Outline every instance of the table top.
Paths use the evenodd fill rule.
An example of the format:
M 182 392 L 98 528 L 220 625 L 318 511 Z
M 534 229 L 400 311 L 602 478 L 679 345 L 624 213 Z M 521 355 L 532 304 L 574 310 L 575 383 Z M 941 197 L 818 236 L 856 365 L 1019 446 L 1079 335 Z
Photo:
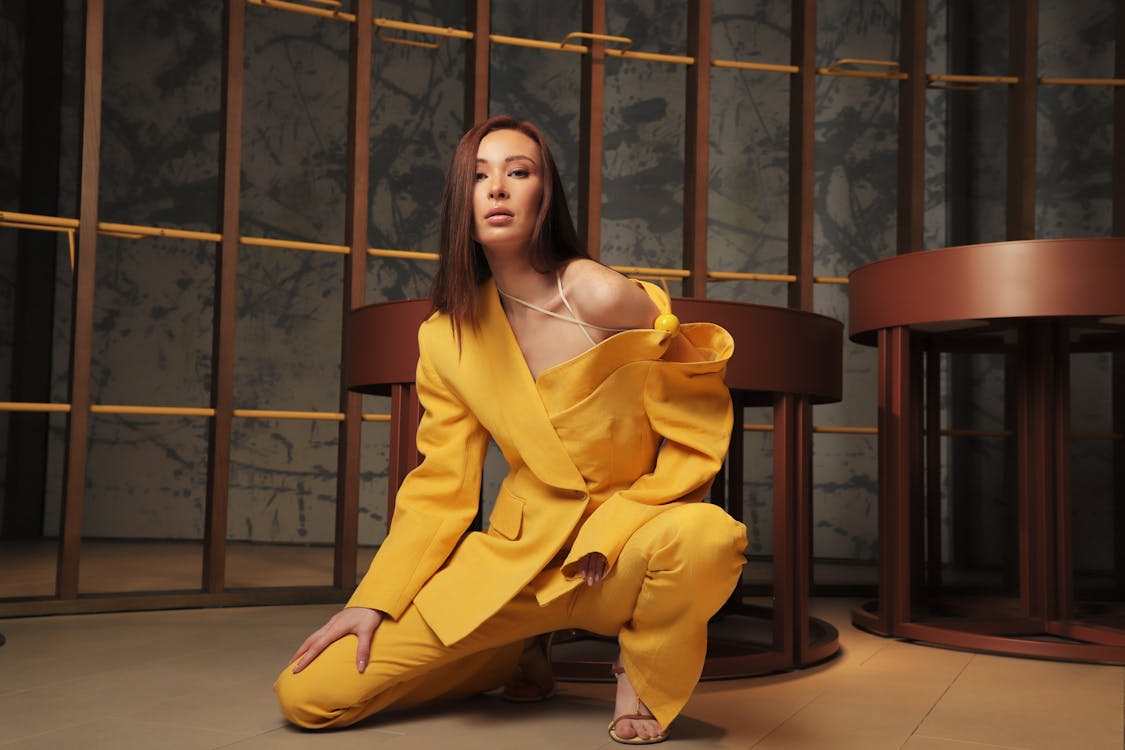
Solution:
M 673 297 L 671 307 L 683 323 L 705 321 L 721 325 L 731 333 L 736 347 L 727 369 L 726 385 L 743 393 L 746 405 L 772 405 L 776 393 L 791 393 L 809 397 L 813 403 L 827 403 L 841 400 L 843 324 L 833 318 L 793 309 L 739 302 Z M 350 390 L 388 396 L 391 385 L 413 383 L 418 355 L 416 329 L 432 310 L 429 297 L 366 305 L 351 312 L 347 346 L 349 354 L 345 376 Z
M 919 251 L 873 262 L 853 271 L 850 277 L 850 337 L 858 343 L 875 344 L 879 329 L 903 326 L 928 333 L 973 335 L 997 329 L 1021 318 L 1074 318 L 1080 336 L 1084 330 L 1090 337 L 1102 339 L 1125 337 L 1125 238 L 1081 238 L 1010 241 Z

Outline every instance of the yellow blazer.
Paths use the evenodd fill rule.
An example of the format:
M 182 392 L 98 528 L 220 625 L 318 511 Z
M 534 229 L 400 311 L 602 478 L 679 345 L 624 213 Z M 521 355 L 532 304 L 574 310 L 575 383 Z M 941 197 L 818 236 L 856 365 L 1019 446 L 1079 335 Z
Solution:
M 390 532 L 347 605 L 374 608 L 396 619 L 413 602 L 434 632 L 448 645 L 465 637 L 529 584 L 543 605 L 579 586 L 575 564 L 589 552 L 602 552 L 612 568 L 627 538 L 646 521 L 674 504 L 702 500 L 728 449 L 733 409 L 722 377 L 734 344 L 726 330 L 708 323 L 684 324 L 679 331 L 706 354 L 704 361 L 684 363 L 661 360 L 672 335 L 660 330 L 629 330 L 614 335 L 575 358 L 532 377 L 505 316 L 492 281 L 481 286 L 478 327 L 464 326 L 460 351 L 448 316 L 437 312 L 419 327 L 418 396 L 425 411 L 418 430 L 418 446 L 425 459 L 408 475 L 398 493 Z M 478 510 L 483 460 L 491 436 L 509 464 L 485 532 L 468 532 Z M 670 301 L 659 287 L 639 282 L 664 313 Z

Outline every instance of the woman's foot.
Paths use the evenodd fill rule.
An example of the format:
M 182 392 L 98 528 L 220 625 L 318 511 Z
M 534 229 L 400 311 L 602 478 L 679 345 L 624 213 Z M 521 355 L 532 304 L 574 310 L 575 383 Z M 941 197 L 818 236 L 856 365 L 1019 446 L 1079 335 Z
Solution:
M 553 697 L 556 691 L 556 685 L 550 659 L 550 649 L 551 633 L 530 638 L 525 643 L 515 675 L 503 688 L 502 697 L 513 702 L 527 703 L 543 701 Z
M 608 728 L 609 736 L 616 742 L 624 744 L 652 744 L 664 741 L 668 734 L 640 699 L 623 667 L 616 663 L 611 670 L 617 679 L 616 702 L 613 721 Z

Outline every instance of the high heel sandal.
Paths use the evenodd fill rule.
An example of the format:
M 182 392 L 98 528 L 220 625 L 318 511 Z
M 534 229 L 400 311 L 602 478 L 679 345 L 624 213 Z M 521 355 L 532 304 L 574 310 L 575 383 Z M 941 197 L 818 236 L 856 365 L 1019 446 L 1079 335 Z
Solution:
M 624 720 L 642 721 L 655 720 L 655 717 L 650 713 L 642 713 L 642 709 L 648 710 L 637 695 L 635 713 L 622 715 L 615 717 L 608 727 L 608 733 L 612 740 L 621 744 L 636 745 L 644 745 L 660 743 L 666 740 L 669 735 L 668 729 L 650 738 L 643 738 L 638 735 L 630 738 L 620 737 L 615 731 L 617 724 Z M 611 669 L 613 676 L 617 679 L 626 672 L 624 668 L 613 665 Z
M 553 633 L 533 637 L 526 642 L 514 677 L 502 690 L 501 696 L 508 701 L 519 703 L 529 703 L 545 701 L 554 696 L 557 689 L 550 658 L 551 641 L 553 637 Z

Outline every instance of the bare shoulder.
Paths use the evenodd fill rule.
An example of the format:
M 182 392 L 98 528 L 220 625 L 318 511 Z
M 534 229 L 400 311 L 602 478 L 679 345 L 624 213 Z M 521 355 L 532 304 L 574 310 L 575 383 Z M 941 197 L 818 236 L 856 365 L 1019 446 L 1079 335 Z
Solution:
M 613 328 L 649 328 L 659 311 L 647 294 L 634 282 L 616 271 L 595 261 L 587 259 L 577 259 L 568 264 L 562 274 L 563 284 L 568 298 L 579 317 L 592 324 Z

